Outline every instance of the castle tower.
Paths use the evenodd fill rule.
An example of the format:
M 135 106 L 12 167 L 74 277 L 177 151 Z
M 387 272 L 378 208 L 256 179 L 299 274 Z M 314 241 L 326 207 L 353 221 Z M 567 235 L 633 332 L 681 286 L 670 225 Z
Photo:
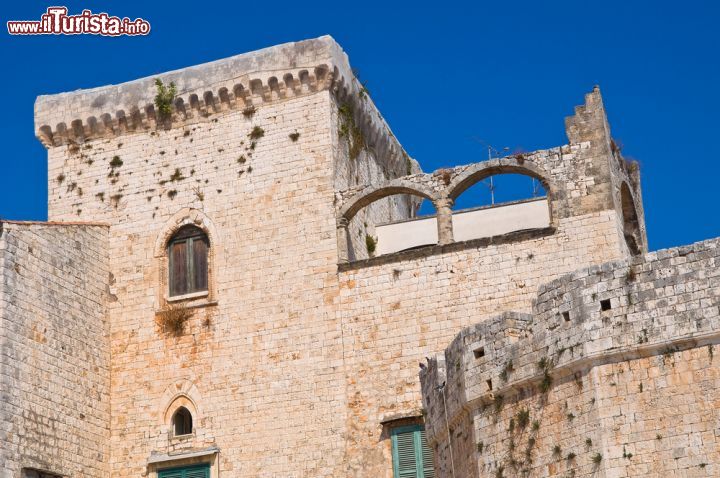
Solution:
M 98 372 L 108 391 L 95 402 L 106 413 L 95 421 L 104 432 L 94 435 L 99 450 L 83 462 L 52 452 L 64 446 L 49 439 L 44 449 L 49 458 L 41 465 L 25 466 L 26 458 L 13 455 L 13 478 L 23 466 L 76 477 L 163 477 L 180 466 L 210 476 L 392 476 L 397 460 L 397 431 L 424 424 L 417 362 L 444 349 L 459 330 L 507 310 L 530 312 L 540 284 L 585 266 L 628 257 L 646 249 L 638 173 L 613 147 L 599 91 L 594 89 L 567 122 L 569 145 L 425 174 L 404 151 L 351 71 L 347 57 L 330 37 L 320 38 L 271 48 L 114 86 L 41 97 L 36 101 L 36 132 L 48 151 L 50 220 L 64 224 L 86 222 L 103 231 L 94 242 L 106 254 L 99 264 L 108 274 L 95 274 L 102 309 L 87 317 L 85 328 L 108 328 L 89 349 L 108 351 Z M 477 181 L 502 173 L 521 173 L 542 181 L 548 197 L 461 214 L 452 211 L 452 202 Z M 415 217 L 422 199 L 432 201 L 438 213 L 432 218 Z M 176 94 L 158 98 L 157 79 L 166 90 L 175 84 Z M 62 328 L 63 317 L 51 310 L 50 327 Z M 58 419 L 43 408 L 35 410 L 52 424 Z M 87 382 L 79 383 L 78 396 L 87 396 Z M 57 367 L 69 372 L 73 365 L 61 360 Z M 25 425 L 23 413 L 10 418 Z M 15 291 L 3 290 L 12 302 Z

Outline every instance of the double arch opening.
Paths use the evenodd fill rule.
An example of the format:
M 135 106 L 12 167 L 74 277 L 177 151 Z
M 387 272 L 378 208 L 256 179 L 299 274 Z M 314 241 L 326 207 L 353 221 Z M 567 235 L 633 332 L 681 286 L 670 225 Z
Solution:
M 519 230 L 547 228 L 553 224 L 552 201 L 554 189 L 543 172 L 533 165 L 506 164 L 502 165 L 481 163 L 472 166 L 451 178 L 436 180 L 434 185 L 426 179 L 437 177 L 428 175 L 425 180 L 415 182 L 402 178 L 377 187 L 369 187 L 349 199 L 339 212 L 338 236 L 340 263 L 436 244 L 444 244 L 500 235 Z M 495 203 L 469 209 L 452 211 L 453 203 L 469 189 L 492 177 L 506 175 L 521 175 L 533 181 L 532 195 L 519 201 Z M 365 231 L 367 252 L 362 250 L 363 241 L 354 236 L 363 236 L 363 230 L 355 216 L 362 210 L 371 207 L 380 200 L 395 195 L 411 196 L 418 204 L 424 200 L 434 205 L 435 215 L 415 216 L 419 208 L 411 209 L 407 216 L 398 220 L 371 224 L 370 232 Z M 369 228 L 366 219 L 362 225 Z

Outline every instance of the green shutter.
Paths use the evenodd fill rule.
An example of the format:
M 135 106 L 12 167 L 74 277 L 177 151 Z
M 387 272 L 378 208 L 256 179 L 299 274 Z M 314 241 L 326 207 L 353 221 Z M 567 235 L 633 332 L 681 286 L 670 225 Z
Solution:
M 209 478 L 209 465 L 204 464 L 202 465 L 196 465 L 163 470 L 158 471 L 158 478 Z
M 177 470 L 168 470 L 160 471 L 158 474 L 158 478 L 183 478 L 182 471 L 183 470 L 179 470 L 175 469 Z
M 205 469 L 188 470 L 184 478 L 209 478 L 209 468 L 203 468 Z
M 432 453 L 427 444 L 424 429 L 420 426 L 410 426 L 406 427 L 399 427 L 392 430 L 391 438 L 392 446 L 394 478 L 434 478 L 434 471 L 432 459 Z
M 424 475 L 422 476 L 425 478 L 435 478 L 433 459 L 433 454 L 430 448 L 427 443 L 426 437 L 426 433 L 424 429 L 419 432 L 421 444 L 422 466 Z

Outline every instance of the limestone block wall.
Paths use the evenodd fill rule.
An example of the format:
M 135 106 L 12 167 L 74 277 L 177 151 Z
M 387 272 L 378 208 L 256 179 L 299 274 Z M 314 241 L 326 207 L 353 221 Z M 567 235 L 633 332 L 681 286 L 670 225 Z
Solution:
M 389 441 L 382 439 L 386 431 L 381 423 L 393 418 L 422 415 L 421 395 L 417 377 L 419 363 L 443 349 L 461 329 L 505 310 L 529 311 L 539 286 L 549 278 L 563 275 L 582 266 L 622 257 L 622 249 L 616 231 L 614 210 L 560 221 L 557 231 L 519 234 L 435 248 L 432 254 L 422 250 L 400 253 L 402 260 L 391 260 L 391 256 L 380 257 L 365 267 L 353 268 L 351 264 L 340 273 L 340 292 L 338 312 L 342 325 L 347 381 L 348 459 L 355 477 L 371 473 L 389 476 L 387 465 L 391 460 Z
M 330 116 L 333 104 L 327 91 L 260 106 L 251 118 L 233 110 L 185 128 L 144 132 L 88 141 L 75 153 L 62 146 L 49 149 L 51 178 L 65 174 L 63 184 L 52 183 L 50 211 L 53 218 L 70 220 L 80 208 L 82 217 L 110 222 L 110 262 L 115 281 L 110 290 L 118 299 L 109 306 L 112 341 L 111 477 L 153 475 L 147 464 L 151 456 L 181 451 L 188 452 L 219 448 L 218 470 L 222 476 L 338 476 L 344 448 L 337 436 L 344 424 L 344 400 L 340 331 L 334 312 L 336 247 L 333 207 L 332 148 Z M 211 255 L 209 296 L 185 303 L 194 312 L 181 337 L 167 336 L 156 324 L 157 313 L 166 305 L 164 242 L 180 224 L 197 223 L 209 233 Z M 195 432 L 191 439 L 173 440 L 167 411 L 180 393 L 196 403 Z M 253 140 L 249 137 L 255 127 L 263 128 L 263 137 Z M 110 165 L 117 156 L 123 165 Z M 299 132 L 297 142 L 288 136 Z
M 529 311 L 540 284 L 581 267 L 627 257 L 625 216 L 618 213 L 616 177 L 625 170 L 610 168 L 610 138 L 598 90 L 590 94 L 569 125 L 570 145 L 424 175 L 402 149 L 349 69 L 347 58 L 331 39 L 324 37 L 160 75 L 164 82 L 176 81 L 180 89 L 169 118 L 159 118 L 152 105 L 153 77 L 110 87 L 40 98 L 35 106 L 38 136 L 49 149 L 49 218 L 62 221 L 87 220 L 108 222 L 110 369 L 109 470 L 105 477 L 153 476 L 181 454 L 211 456 L 213 476 L 392 476 L 387 421 L 421 418 L 422 410 L 417 374 L 418 361 L 443 349 L 459 330 L 503 310 Z M 448 209 L 451 200 L 489 173 L 526 171 L 546 182 L 552 214 L 551 227 L 371 258 L 364 244 L 375 224 L 413 216 L 418 193 Z M 210 241 L 209 294 L 181 301 L 192 313 L 178 337 L 165 332 L 156 321 L 168 304 L 165 247 L 174 230 L 192 223 L 206 231 Z M 193 410 L 194 434 L 179 439 L 171 435 L 170 416 L 179 403 Z M 343 244 L 356 254 L 344 258 Z
M 422 422 L 421 394 L 417 382 L 418 364 L 444 348 L 461 329 L 504 311 L 512 310 L 529 313 L 541 284 L 587 266 L 628 257 L 631 253 L 626 243 L 624 218 L 618 214 L 613 191 L 622 171 L 611 168 L 610 139 L 599 91 L 595 90 L 586 97 L 585 103 L 568 122 L 569 145 L 425 174 L 416 174 L 372 185 L 363 185 L 339 192 L 338 217 L 346 219 L 389 192 L 409 192 L 437 201 L 452 200 L 477 181 L 492 174 L 507 172 L 528 174 L 541 180 L 546 187 L 551 214 L 551 227 L 462 242 L 452 242 L 339 265 L 340 293 L 338 312 L 342 324 L 344 357 L 347 373 L 347 462 L 352 476 L 371 474 L 389 476 L 391 453 L 388 433 L 395 420 L 414 419 Z
M 364 125 L 363 118 L 371 118 L 373 122 L 377 116 L 375 107 L 369 95 L 358 81 L 354 80 L 343 93 L 334 96 L 335 102 L 331 124 L 333 128 L 334 154 L 334 182 L 336 191 L 344 191 L 368 184 L 382 184 L 388 181 L 408 175 L 422 173 L 419 164 L 408 155 L 392 133 L 387 125 L 383 123 L 375 125 L 375 130 Z M 347 248 L 352 261 L 366 259 L 372 255 L 367 246 L 367 236 L 377 243 L 376 225 L 415 217 L 422 201 L 421 197 L 404 194 L 398 194 L 379 199 L 361 210 L 347 224 Z M 336 205 L 343 199 L 339 193 L 336 197 Z
M 95 478 L 108 475 L 110 400 L 110 360 L 109 331 L 105 311 L 109 273 L 107 245 L 107 227 L 93 224 L 66 225 L 4 222 L 0 224 L 0 473 L 3 478 L 20 478 L 22 468 L 41 470 L 64 476 Z
M 111 476 L 150 476 L 173 461 L 158 462 L 158 457 L 219 450 L 212 473 L 233 476 L 342 476 L 345 472 L 345 381 L 340 320 L 337 316 L 337 249 L 334 207 L 336 184 L 418 172 L 417 164 L 406 157 L 368 97 L 359 100 L 359 87 L 333 40 L 321 39 L 276 49 L 277 59 L 295 55 L 319 66 L 304 73 L 293 63 L 284 83 L 277 83 L 278 69 L 253 71 L 258 64 L 269 65 L 266 52 L 262 61 L 207 65 L 159 76 L 166 82 L 176 80 L 182 92 L 167 125 L 158 120 L 150 107 L 125 114 L 134 105 L 152 101 L 150 80 L 38 100 L 36 118 L 40 137 L 49 147 L 49 217 L 55 220 L 101 220 L 109 223 L 109 249 L 113 299 L 108 308 L 111 336 Z M 193 313 L 180 337 L 169 336 L 156 324 L 159 312 L 167 306 L 165 244 L 176 228 L 189 222 L 205 229 L 210 241 L 210 288 L 208 296 L 183 302 Z M 80 112 L 106 118 L 103 105 L 124 105 L 123 114 L 104 122 L 82 121 L 73 128 L 39 126 L 76 114 L 76 105 L 100 105 Z M 173 438 L 169 420 L 179 399 L 194 411 L 195 430 L 191 437 Z M 215 88 L 220 81 L 242 83 L 222 93 L 196 96 L 197 88 Z M 350 158 L 349 134 L 364 138 L 358 156 Z M 354 101 L 352 123 L 339 111 Z M 236 68 L 249 68 L 249 78 L 233 76 Z M 376 213 L 384 219 L 392 213 L 389 205 Z M 408 208 L 396 206 L 393 213 L 406 217 Z
M 401 195 L 429 200 L 435 205 L 438 230 L 438 244 L 448 244 L 456 241 L 452 229 L 451 206 L 464 191 L 479 181 L 495 174 L 514 173 L 527 175 L 538 179 L 545 187 L 554 228 L 564 218 L 601 211 L 614 210 L 617 216 L 618 234 L 625 244 L 625 253 L 636 254 L 647 249 L 642 209 L 635 206 L 641 195 L 637 165 L 630 165 L 613 146 L 599 89 L 595 88 L 591 93 L 587 94 L 583 105 L 576 107 L 575 115 L 566 118 L 567 133 L 571 143 L 561 147 L 510 156 L 473 164 L 439 170 L 429 174 L 419 173 L 382 181 L 357 185 L 337 192 L 337 206 L 340 258 L 344 262 L 368 258 L 363 247 L 354 241 L 358 225 L 357 214 L 363 214 L 364 226 L 368 215 L 363 213 L 382 201 Z
M 426 425 L 438 466 L 438 476 L 450 476 L 452 465 L 465 476 L 593 476 L 616 477 L 647 476 L 715 476 L 720 462 L 717 433 L 718 368 L 714 357 L 720 337 L 720 273 L 717 266 L 720 255 L 720 240 L 716 239 L 583 269 L 540 287 L 531 315 L 506 314 L 463 330 L 439 358 L 432 358 L 421 376 L 423 401 L 427 414 Z

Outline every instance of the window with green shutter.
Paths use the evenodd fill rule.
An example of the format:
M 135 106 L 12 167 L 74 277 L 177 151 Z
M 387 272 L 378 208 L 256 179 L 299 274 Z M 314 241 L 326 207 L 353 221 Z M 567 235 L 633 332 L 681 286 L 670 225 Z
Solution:
M 202 465 L 195 465 L 162 470 L 158 471 L 158 478 L 209 478 L 210 474 L 210 467 L 207 463 Z
M 411 426 L 399 427 L 392 430 L 391 434 L 393 461 L 394 478 L 435 478 L 432 452 L 427 444 L 425 431 L 423 427 L 418 425 Z

